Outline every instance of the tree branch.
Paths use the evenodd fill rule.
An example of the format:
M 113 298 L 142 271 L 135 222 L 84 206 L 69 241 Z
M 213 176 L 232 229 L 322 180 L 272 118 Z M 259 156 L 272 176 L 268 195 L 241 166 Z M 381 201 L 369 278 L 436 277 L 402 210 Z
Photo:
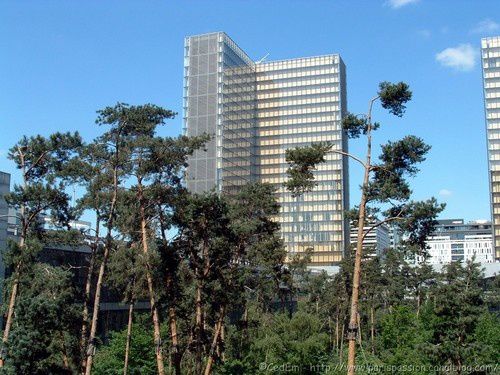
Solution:
M 366 168 L 366 166 L 364 162 L 359 158 L 353 155 L 343 151 L 339 150 L 330 150 L 331 152 L 343 155 L 349 157 L 358 162 L 365 168 Z
M 382 225 L 395 220 L 399 220 L 403 218 L 401 216 L 404 211 L 404 207 L 397 215 L 386 219 L 379 222 L 369 228 L 364 234 L 362 238 L 362 242 L 363 242 L 367 235 L 374 229 Z

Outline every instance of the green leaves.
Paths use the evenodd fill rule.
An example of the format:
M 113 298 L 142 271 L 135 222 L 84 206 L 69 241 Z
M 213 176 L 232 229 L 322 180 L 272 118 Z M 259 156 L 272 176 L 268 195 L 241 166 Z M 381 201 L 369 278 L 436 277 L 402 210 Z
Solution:
M 414 136 L 406 136 L 401 140 L 394 142 L 389 141 L 388 143 L 382 146 L 382 153 L 379 157 L 382 163 L 372 166 L 373 176 L 366 190 L 369 201 L 374 201 L 385 202 L 392 199 L 393 200 L 403 201 L 409 199 L 411 192 L 406 176 L 414 176 L 418 171 L 416 164 L 425 160 L 426 153 L 430 150 L 430 146 L 424 143 L 422 139 Z
M 284 185 L 288 190 L 292 192 L 292 196 L 296 197 L 299 196 L 305 192 L 312 190 L 316 185 L 314 178 L 313 172 L 316 168 L 317 164 L 325 161 L 325 154 L 332 148 L 332 144 L 323 142 L 304 147 L 298 147 L 286 150 L 286 160 L 290 166 L 287 171 L 290 178 Z
M 397 216 L 398 212 L 402 212 L 401 219 L 395 223 L 407 237 L 404 242 L 406 249 L 419 255 L 426 256 L 426 242 L 429 235 L 433 232 L 437 222 L 436 218 L 445 209 L 445 204 L 439 204 L 435 198 L 431 198 L 425 201 L 410 202 L 400 207 L 394 207 L 387 211 L 386 215 L 392 217 Z
M 360 117 L 353 114 L 349 113 L 342 119 L 342 125 L 343 129 L 347 132 L 349 138 L 358 138 L 362 134 L 366 134 L 368 127 L 368 122 L 366 117 Z
M 39 135 L 30 137 L 25 136 L 9 150 L 8 158 L 14 161 L 18 169 L 22 171 L 24 178 L 28 181 L 33 182 L 41 179 L 51 181 L 58 177 L 60 178 L 64 176 L 64 168 L 68 161 L 75 157 L 77 151 L 82 145 L 82 139 L 78 133 L 63 133 L 57 132 L 46 138 Z
M 101 125 L 112 125 L 112 132 L 116 135 L 120 134 L 128 137 L 131 136 L 153 136 L 158 125 L 163 125 L 166 120 L 174 118 L 176 113 L 170 110 L 165 109 L 153 104 L 148 104 L 136 106 L 132 106 L 125 103 L 118 103 L 113 107 L 107 107 L 101 110 L 97 111 L 98 116 L 96 120 L 96 124 Z
M 389 110 L 389 112 L 401 118 L 404 113 L 406 108 L 405 103 L 412 99 L 412 93 L 409 89 L 409 87 L 406 83 L 402 82 L 397 83 L 393 84 L 389 82 L 383 82 L 379 84 L 379 88 L 378 95 L 380 99 L 382 107 Z
M 382 146 L 382 154 L 378 157 L 383 163 L 383 168 L 397 174 L 402 174 L 406 173 L 410 175 L 415 175 L 418 171 L 415 165 L 416 164 L 424 161 L 427 153 L 432 147 L 426 144 L 421 138 L 415 136 L 409 135 L 398 141 L 394 142 L 389 141 L 387 144 Z

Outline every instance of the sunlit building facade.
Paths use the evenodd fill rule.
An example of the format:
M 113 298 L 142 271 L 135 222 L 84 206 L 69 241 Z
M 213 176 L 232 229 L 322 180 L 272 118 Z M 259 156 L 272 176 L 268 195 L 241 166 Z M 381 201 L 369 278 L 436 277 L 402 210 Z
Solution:
M 426 260 L 428 264 L 448 264 L 452 262 L 465 262 L 473 260 L 480 263 L 492 263 L 495 259 L 492 244 L 491 222 L 481 220 L 465 223 L 463 219 L 437 220 L 439 221 L 434 231 L 426 241 L 428 257 Z M 417 257 L 419 262 L 423 261 L 423 257 Z
M 325 163 L 321 164 L 315 174 L 318 185 L 313 191 L 295 199 L 282 185 L 287 180 L 285 154 L 287 149 L 322 141 L 332 142 L 336 150 L 347 151 L 347 138 L 341 127 L 341 120 L 346 111 L 346 86 L 345 67 L 339 55 L 331 55 L 270 62 L 254 62 L 223 32 L 187 37 L 185 44 L 185 82 L 184 111 L 185 133 L 190 136 L 209 132 L 213 137 L 205 149 L 198 151 L 191 159 L 186 175 L 186 184 L 191 191 L 200 192 L 214 188 L 218 191 L 232 192 L 247 182 L 260 181 L 275 185 L 281 209 L 278 219 L 288 254 L 303 254 L 311 248 L 313 264 L 328 265 L 340 261 L 349 243 L 349 229 L 344 218 L 344 211 L 349 207 L 348 186 L 348 162 L 344 156 L 332 152 L 327 155 Z
M 500 259 L 500 37 L 483 38 L 481 42 L 485 108 L 485 112 L 487 131 L 487 138 L 490 191 L 491 208 L 493 231 L 493 246 L 496 259 Z

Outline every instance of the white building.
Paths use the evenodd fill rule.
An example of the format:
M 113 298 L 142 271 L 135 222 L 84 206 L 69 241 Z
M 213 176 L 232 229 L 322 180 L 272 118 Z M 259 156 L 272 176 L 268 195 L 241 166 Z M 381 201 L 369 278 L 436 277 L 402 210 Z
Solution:
M 446 264 L 456 261 L 460 261 L 464 262 L 471 259 L 475 256 L 475 261 L 482 263 L 491 263 L 495 261 L 492 237 L 492 227 L 490 222 L 481 220 L 465 223 L 463 219 L 453 219 L 449 220 L 440 220 L 433 235 L 429 237 L 427 242 L 429 258 L 427 262 L 431 264 Z
M 363 253 L 368 256 L 383 256 L 385 250 L 391 247 L 391 243 L 390 228 L 386 225 L 381 223 L 377 220 L 371 220 L 364 228 L 365 237 L 363 243 Z M 356 246 L 357 242 L 357 235 L 358 227 L 351 225 L 350 234 L 350 239 L 351 247 Z M 378 225 L 371 230 L 370 230 L 375 225 Z
M 491 209 L 496 258 L 500 260 L 500 36 L 495 37 L 485 38 L 481 40 L 482 56 L 483 78 L 486 124 L 487 134 L 487 141 L 489 168 L 490 194 Z

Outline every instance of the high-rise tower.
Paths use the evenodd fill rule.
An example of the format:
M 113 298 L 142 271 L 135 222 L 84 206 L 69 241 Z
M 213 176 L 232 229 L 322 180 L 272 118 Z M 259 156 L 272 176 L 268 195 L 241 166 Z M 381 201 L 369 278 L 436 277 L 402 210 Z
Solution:
M 346 111 L 346 89 L 345 66 L 338 54 L 269 62 L 254 62 L 223 32 L 188 37 L 185 42 L 185 85 L 184 120 L 187 135 L 209 134 L 213 136 L 205 151 L 197 151 L 190 161 L 186 176 L 187 186 L 191 191 L 200 192 L 214 188 L 218 191 L 231 192 L 247 182 L 258 181 L 270 183 L 276 186 L 281 210 L 278 220 L 287 250 L 290 254 L 303 253 L 311 247 L 313 251 L 312 263 L 319 265 L 329 265 L 340 260 L 349 243 L 349 229 L 343 214 L 349 205 L 348 190 L 348 163 L 345 157 L 330 152 L 314 174 L 319 185 L 311 192 L 295 199 L 283 186 L 288 166 L 285 160 L 286 149 L 322 141 L 331 141 L 338 150 L 347 151 L 347 138 L 341 126 L 341 120 Z
M 492 37 L 490 38 L 483 38 L 481 42 L 484 92 L 485 109 L 488 156 L 491 210 L 493 233 L 493 246 L 496 259 L 500 259 L 500 37 Z

